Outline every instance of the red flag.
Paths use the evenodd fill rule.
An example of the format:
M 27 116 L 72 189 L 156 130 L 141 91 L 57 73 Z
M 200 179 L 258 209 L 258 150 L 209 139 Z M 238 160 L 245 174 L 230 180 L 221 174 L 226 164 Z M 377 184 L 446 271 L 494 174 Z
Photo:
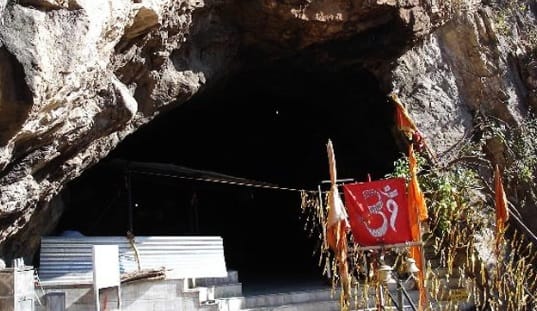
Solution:
M 502 177 L 498 165 L 496 165 L 495 170 L 494 178 L 495 190 L 495 196 L 496 218 L 496 228 L 497 234 L 501 234 L 504 232 L 506 223 L 509 218 L 509 214 L 507 208 L 507 200 L 506 195 L 504 191 Z
M 409 148 L 409 164 L 410 180 L 408 188 L 408 195 L 409 217 L 411 229 L 412 241 L 421 242 L 421 233 L 420 222 L 426 220 L 428 217 L 427 209 L 425 203 L 424 195 L 419 186 L 416 169 L 417 161 L 415 157 L 412 143 Z M 426 291 L 425 290 L 424 265 L 422 252 L 420 246 L 414 246 L 410 248 L 410 254 L 413 259 L 415 259 L 417 267 L 421 270 L 418 273 L 419 305 L 419 310 L 425 309 L 427 301 Z
M 345 201 L 349 214 L 349 218 L 354 239 L 360 245 L 368 246 L 386 244 L 403 243 L 412 240 L 409 224 L 405 186 L 405 180 L 401 178 L 388 179 L 362 183 L 347 184 L 343 186 L 344 189 Z

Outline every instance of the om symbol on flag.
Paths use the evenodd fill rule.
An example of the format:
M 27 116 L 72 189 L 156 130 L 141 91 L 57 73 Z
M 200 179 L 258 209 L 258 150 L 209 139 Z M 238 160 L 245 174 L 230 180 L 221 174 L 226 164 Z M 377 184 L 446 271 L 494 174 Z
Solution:
M 348 210 L 351 228 L 355 241 L 359 244 L 367 246 L 385 244 L 399 243 L 411 241 L 407 207 L 407 200 L 405 188 L 405 181 L 401 178 L 395 178 L 364 183 L 347 184 L 343 186 L 346 206 Z
M 386 209 L 390 214 L 389 224 L 393 231 L 397 231 L 395 226 L 398 213 L 398 203 L 394 200 L 398 195 L 398 189 L 392 190 L 388 184 L 384 189 L 384 191 L 378 191 L 375 189 L 367 189 L 363 191 L 363 196 L 368 203 L 370 199 L 373 199 L 375 203 L 369 203 L 368 204 L 369 215 L 378 215 L 382 218 L 382 222 L 379 227 L 373 228 L 369 227 L 370 222 L 366 221 L 365 225 L 370 234 L 374 237 L 381 238 L 386 235 L 388 228 L 388 219 L 383 210 L 384 201 L 381 195 L 385 196 L 387 198 L 386 203 Z

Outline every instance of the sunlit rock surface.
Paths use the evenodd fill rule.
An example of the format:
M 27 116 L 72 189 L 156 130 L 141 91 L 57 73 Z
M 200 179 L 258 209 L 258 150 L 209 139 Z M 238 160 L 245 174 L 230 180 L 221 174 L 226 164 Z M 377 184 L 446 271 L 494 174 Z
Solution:
M 521 70 L 530 60 L 522 46 L 513 55 L 499 38 L 492 22 L 491 11 L 479 1 L 452 1 L 384 0 L 300 0 L 293 1 L 259 0 L 253 1 L 187 0 L 4 0 L 0 2 L 0 240 L 3 256 L 28 255 L 34 251 L 40 236 L 53 228 L 62 210 L 61 198 L 55 197 L 65 184 L 107 155 L 124 138 L 160 113 L 187 101 L 195 94 L 245 66 L 253 66 L 284 57 L 311 66 L 332 66 L 336 68 L 358 65 L 370 71 L 382 81 L 386 93 L 397 92 L 435 151 L 441 154 L 462 139 L 472 125 L 472 118 L 477 111 L 484 110 L 513 123 L 524 117 L 526 104 L 533 101 L 537 78 L 533 67 Z M 527 11 L 524 18 L 532 21 L 532 11 Z

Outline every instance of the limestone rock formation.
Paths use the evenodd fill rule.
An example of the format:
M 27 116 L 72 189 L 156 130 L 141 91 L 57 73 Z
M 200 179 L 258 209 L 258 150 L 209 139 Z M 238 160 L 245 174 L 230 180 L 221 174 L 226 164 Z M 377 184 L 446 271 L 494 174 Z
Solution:
M 198 0 L 1 0 L 0 5 L 0 242 L 3 256 L 26 255 L 35 250 L 39 235 L 53 228 L 62 210 L 61 200 L 54 199 L 64 185 L 104 157 L 124 138 L 160 113 L 183 103 L 197 93 L 243 65 L 280 58 L 303 51 L 307 58 L 321 64 L 360 63 L 383 81 L 386 91 L 397 91 L 439 155 L 462 139 L 472 124 L 473 114 L 484 109 L 510 122 L 523 118 L 527 103 L 536 89 L 534 64 L 521 70 L 519 60 L 524 61 L 524 48 L 508 54 L 493 25 L 491 8 L 476 0 L 457 1 L 417 0 L 266 0 L 244 1 Z M 351 53 L 345 50 L 344 43 L 360 42 Z M 339 45 L 344 48 L 332 50 L 326 47 Z

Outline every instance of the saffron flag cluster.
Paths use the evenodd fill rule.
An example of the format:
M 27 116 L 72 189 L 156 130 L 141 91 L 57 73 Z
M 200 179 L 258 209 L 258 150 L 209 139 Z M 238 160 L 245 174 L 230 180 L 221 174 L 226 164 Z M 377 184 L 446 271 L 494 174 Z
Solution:
M 424 195 L 419 186 L 417 175 L 417 160 L 414 153 L 413 145 L 410 145 L 408 158 L 410 178 L 408 190 L 409 220 L 411 227 L 412 240 L 416 242 L 421 241 L 421 230 L 420 223 L 428 218 L 427 208 L 426 208 Z M 416 260 L 416 264 L 420 271 L 418 272 L 419 306 L 420 310 L 425 309 L 427 298 L 425 289 L 424 266 L 424 260 L 421 246 L 412 246 L 410 249 L 410 256 Z
M 420 223 L 428 218 L 424 195 L 419 186 L 416 169 L 417 165 L 417 160 L 414 153 L 414 147 L 419 152 L 425 148 L 433 160 L 435 158 L 434 153 L 428 148 L 417 127 L 411 118 L 396 94 L 392 92 L 391 98 L 395 105 L 395 118 L 398 129 L 412 142 L 409 146 L 409 152 L 408 156 L 410 179 L 408 187 L 408 198 L 409 220 L 411 236 L 411 240 L 415 242 L 421 242 L 421 230 Z M 426 309 L 427 299 L 424 278 L 424 259 L 421 246 L 412 246 L 410 249 L 410 256 L 416 261 L 416 265 L 419 269 L 418 275 L 419 303 L 419 310 Z

